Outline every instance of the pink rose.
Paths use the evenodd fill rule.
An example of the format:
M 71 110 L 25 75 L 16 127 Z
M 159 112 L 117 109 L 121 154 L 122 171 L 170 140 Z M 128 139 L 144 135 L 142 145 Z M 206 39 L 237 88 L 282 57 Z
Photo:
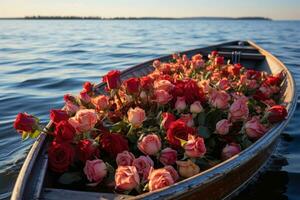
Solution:
M 133 163 L 131 164 L 136 167 L 138 173 L 142 178 L 142 180 L 147 180 L 147 178 L 149 175 L 150 170 L 154 165 L 154 164 L 152 160 L 149 156 L 141 156 L 138 158 L 134 159 Z
M 202 112 L 203 108 L 200 102 L 201 101 L 195 101 L 194 103 L 190 105 L 190 112 L 193 113 L 198 113 Z
M 97 115 L 94 109 L 82 109 L 77 112 L 75 116 L 69 119 L 69 123 L 74 127 L 76 131 L 81 133 L 89 131 L 93 128 L 97 122 Z
M 143 137 L 138 141 L 138 145 L 137 145 L 140 151 L 147 155 L 154 155 L 158 153 L 162 146 L 160 138 L 155 134 L 149 134 Z
M 273 91 L 270 86 L 264 83 L 260 86 L 259 90 L 267 97 L 270 97 L 272 95 Z
M 140 127 L 145 119 L 146 117 L 145 111 L 142 109 L 138 107 L 133 108 L 135 109 L 131 108 L 129 109 L 127 113 L 128 117 L 128 120 L 131 125 L 135 127 Z
M 185 177 L 183 178 L 188 178 L 197 174 L 201 171 L 200 170 L 199 166 L 194 163 L 190 160 L 186 160 L 188 161 L 176 161 L 176 162 L 180 176 Z
M 177 172 L 174 168 L 173 166 L 169 165 L 165 166 L 164 165 L 164 169 L 168 170 L 172 177 L 175 183 L 179 178 L 179 176 Z
M 159 68 L 161 64 L 159 60 L 155 60 L 154 62 L 153 60 L 153 67 L 155 68 Z
M 183 111 L 186 107 L 185 97 L 177 97 L 177 100 L 175 104 L 175 109 L 179 112 Z
M 82 90 L 79 95 L 80 100 L 84 102 L 85 103 L 89 103 L 91 101 L 91 97 L 89 96 L 87 91 L 86 90 Z
M 182 121 L 189 127 L 193 127 L 194 126 L 194 122 L 193 117 L 191 114 L 182 114 L 180 118 L 177 120 Z
M 83 170 L 89 181 L 92 182 L 100 183 L 105 176 L 106 178 L 107 173 L 107 169 L 106 165 L 102 160 L 98 159 L 94 160 L 87 160 L 85 164 L 85 166 Z
M 173 180 L 172 176 L 168 170 L 163 168 L 159 169 L 157 169 L 152 171 L 149 176 L 149 190 L 151 191 L 158 190 L 158 189 L 166 187 L 174 184 L 175 181 Z
M 220 80 L 218 84 L 220 90 L 228 90 L 230 87 L 229 82 L 227 78 L 224 78 Z
M 247 98 L 245 97 L 239 97 L 238 99 L 234 101 L 232 105 L 230 107 L 229 112 L 229 116 L 232 121 L 244 120 L 248 118 L 249 112 L 248 106 L 247 103 Z
M 214 107 L 216 107 L 222 109 L 226 109 L 229 105 L 230 95 L 224 91 L 222 91 L 212 90 L 211 95 L 209 97 L 209 103 Z
M 228 144 L 223 148 L 221 156 L 223 160 L 225 160 L 232 157 L 233 156 L 241 152 L 241 149 L 239 145 L 235 143 L 230 143 L 232 144 Z
M 247 134 L 249 138 L 257 139 L 264 135 L 266 133 L 267 129 L 265 126 L 260 123 L 259 118 L 260 117 L 254 116 L 256 117 L 252 117 L 251 120 L 247 121 L 245 125 L 245 129 L 246 133 Z
M 171 122 L 176 121 L 176 117 L 172 114 L 167 112 L 163 112 L 165 113 L 162 113 L 162 118 L 161 127 L 162 127 L 166 130 L 168 129 L 171 123 Z
M 107 96 L 103 95 L 100 95 L 96 97 L 91 100 L 92 104 L 96 107 L 97 110 L 106 110 L 108 108 L 109 104 L 109 98 Z
M 173 97 L 168 92 L 164 90 L 155 90 L 154 94 L 155 98 L 155 100 L 158 104 L 163 105 L 167 104 Z
M 166 80 L 158 80 L 154 82 L 154 88 L 157 90 L 163 90 L 169 92 L 175 87 L 170 81 Z
M 116 189 L 121 190 L 131 190 L 135 188 L 140 184 L 140 179 L 137 170 L 135 166 L 119 166 L 116 171 L 115 176 Z
M 177 151 L 172 149 L 168 147 L 164 149 L 160 152 L 159 161 L 164 165 L 172 165 L 176 162 L 177 158 Z
M 132 165 L 133 161 L 135 158 L 135 157 L 131 152 L 127 151 L 124 151 L 122 152 L 118 154 L 117 153 L 116 162 L 118 166 L 128 166 Z
M 200 137 L 197 137 L 193 135 L 190 135 L 189 134 L 187 143 L 184 145 L 185 153 L 188 157 L 192 158 L 196 158 L 201 157 L 206 153 L 206 148 L 205 146 L 204 139 Z
M 70 101 L 66 101 L 65 105 L 65 109 L 69 115 L 72 115 L 77 112 L 80 108 L 79 106 Z
M 226 135 L 229 131 L 231 125 L 232 125 L 229 120 L 225 119 L 222 119 L 224 120 L 219 120 L 221 121 L 217 122 L 216 127 L 216 132 L 221 135 Z

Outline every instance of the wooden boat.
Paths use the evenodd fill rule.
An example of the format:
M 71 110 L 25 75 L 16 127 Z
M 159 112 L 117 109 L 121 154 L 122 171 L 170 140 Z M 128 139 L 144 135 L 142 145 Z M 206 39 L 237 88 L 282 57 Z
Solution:
M 219 54 L 235 62 L 239 62 L 246 66 L 252 67 L 259 70 L 264 70 L 274 74 L 284 70 L 286 73 L 286 78 L 284 86 L 282 90 L 282 102 L 287 105 L 288 113 L 287 119 L 276 125 L 266 134 L 252 145 L 239 154 L 212 168 L 190 178 L 184 180 L 164 189 L 135 196 L 130 196 L 115 194 L 77 191 L 53 188 L 51 186 L 51 178 L 47 177 L 47 165 L 48 161 L 46 149 L 47 149 L 47 135 L 41 134 L 32 147 L 26 159 L 20 172 L 13 190 L 11 200 L 46 199 L 44 200 L 64 199 L 132 199 L 198 199 L 200 196 L 202 200 L 209 199 L 229 199 L 248 183 L 265 166 L 276 147 L 278 137 L 292 116 L 296 105 L 296 92 L 294 80 L 290 72 L 285 65 L 267 51 L 250 41 L 235 41 L 213 46 L 182 52 L 188 56 L 200 53 L 205 56 L 213 50 L 219 51 Z M 122 78 L 128 78 L 134 76 L 138 77 L 147 74 L 153 70 L 151 65 L 154 60 L 151 60 L 128 69 L 122 72 Z M 159 60 L 164 61 L 170 60 L 171 56 L 160 57 Z M 104 84 L 100 84 L 96 87 L 100 92 L 104 89 Z M 48 127 L 52 126 L 50 121 Z

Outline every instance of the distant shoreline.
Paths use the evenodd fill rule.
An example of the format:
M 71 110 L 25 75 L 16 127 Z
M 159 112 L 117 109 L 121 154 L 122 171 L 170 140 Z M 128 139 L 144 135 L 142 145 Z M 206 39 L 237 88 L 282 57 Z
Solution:
M 0 20 L 268 20 L 272 20 L 271 18 L 261 17 L 181 17 L 177 18 L 173 17 L 114 17 L 110 18 L 102 17 L 88 17 L 68 16 L 27 16 L 25 17 L 16 17 L 4 18 L 0 18 Z

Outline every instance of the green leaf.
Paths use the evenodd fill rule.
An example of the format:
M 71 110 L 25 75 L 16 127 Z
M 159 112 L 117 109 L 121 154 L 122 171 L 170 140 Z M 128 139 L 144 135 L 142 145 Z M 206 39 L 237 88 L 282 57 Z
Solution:
M 198 134 L 204 138 L 206 139 L 210 137 L 211 133 L 207 127 L 203 126 L 200 125 L 198 128 Z
M 67 185 L 71 184 L 75 182 L 79 182 L 82 178 L 80 174 L 80 172 L 67 172 L 65 173 L 59 177 L 58 182 L 59 180 L 59 183 L 66 185 Z
M 110 127 L 111 132 L 120 132 L 125 129 L 127 129 L 128 123 L 124 122 L 125 121 L 121 121 L 119 122 L 118 122 L 114 124 Z
M 205 125 L 205 121 L 206 117 L 205 112 L 202 112 L 197 115 L 198 124 L 201 125 Z
M 227 117 L 228 116 L 224 113 L 225 112 L 219 109 L 213 109 L 207 113 L 205 120 L 205 124 L 211 131 L 215 130 L 216 124 L 216 123 L 222 119 Z

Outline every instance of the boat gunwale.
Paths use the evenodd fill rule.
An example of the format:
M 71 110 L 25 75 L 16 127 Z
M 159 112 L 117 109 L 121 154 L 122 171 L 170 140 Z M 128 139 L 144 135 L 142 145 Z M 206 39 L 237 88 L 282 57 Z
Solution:
M 245 41 L 258 50 L 261 54 L 271 58 L 275 61 L 286 71 L 288 80 L 291 85 L 292 96 L 287 108 L 288 110 L 288 114 L 287 119 L 274 126 L 260 139 L 237 155 L 217 165 L 194 176 L 179 182 L 171 186 L 152 192 L 150 192 L 135 196 L 130 196 L 135 199 L 141 199 L 145 198 L 149 199 L 168 198 L 174 198 L 174 196 L 182 195 L 187 189 L 192 190 L 198 187 L 221 177 L 225 173 L 227 173 L 250 160 L 264 147 L 267 148 L 270 144 L 280 133 L 285 127 L 291 118 L 296 107 L 296 100 L 297 102 L 295 81 L 288 68 L 277 58 L 251 41 Z M 46 133 L 42 133 L 33 144 L 26 158 L 20 171 L 13 190 L 11 200 L 22 199 L 29 176 L 37 158 L 41 151 L 46 140 Z M 156 60 L 164 60 L 170 58 L 171 55 L 168 55 L 150 60 L 126 69 L 122 71 L 121 76 L 125 76 L 137 69 L 143 68 L 150 62 Z M 232 41 L 215 45 L 179 52 L 182 54 L 186 53 L 189 54 L 206 49 L 211 49 L 238 42 L 239 41 Z M 106 83 L 100 83 L 95 87 L 98 88 L 103 87 Z M 50 128 L 52 124 L 51 120 L 46 127 Z M 41 192 L 41 187 L 40 189 L 36 195 L 39 196 Z M 39 186 L 42 187 L 43 184 Z

